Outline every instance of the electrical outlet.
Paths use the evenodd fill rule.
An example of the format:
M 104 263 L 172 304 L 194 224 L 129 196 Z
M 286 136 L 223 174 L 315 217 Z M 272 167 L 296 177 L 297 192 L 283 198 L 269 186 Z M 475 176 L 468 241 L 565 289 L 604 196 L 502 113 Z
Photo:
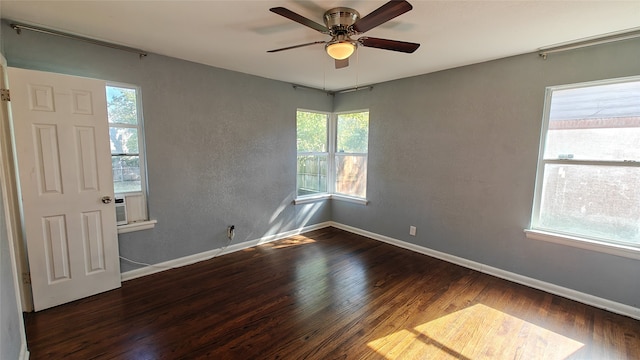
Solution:
M 228 227 L 227 231 L 227 235 L 228 239 L 232 240 L 235 234 L 234 231 L 235 231 L 235 227 L 236 226 L 232 225 Z
M 409 235 L 414 236 L 416 236 L 416 230 L 417 230 L 415 226 L 410 226 L 409 233 Z

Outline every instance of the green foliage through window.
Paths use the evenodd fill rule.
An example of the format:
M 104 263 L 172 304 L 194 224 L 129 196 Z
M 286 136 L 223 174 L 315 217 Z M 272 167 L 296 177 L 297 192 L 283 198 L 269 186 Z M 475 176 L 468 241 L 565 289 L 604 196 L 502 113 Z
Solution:
M 337 120 L 337 152 L 362 153 L 368 153 L 368 147 L 369 112 L 359 112 L 357 113 L 339 114 Z
M 134 125 L 138 123 L 138 117 L 136 101 L 136 89 L 108 86 L 107 87 L 107 103 L 108 119 L 110 124 L 129 124 Z
M 328 115 L 321 113 L 298 111 L 297 114 L 297 152 L 327 152 L 327 129 Z
M 134 88 L 106 86 L 107 98 L 107 109 L 109 125 L 109 131 L 112 159 L 112 168 L 115 193 L 134 192 L 142 192 L 142 183 L 139 141 L 139 117 L 137 102 L 137 90 Z

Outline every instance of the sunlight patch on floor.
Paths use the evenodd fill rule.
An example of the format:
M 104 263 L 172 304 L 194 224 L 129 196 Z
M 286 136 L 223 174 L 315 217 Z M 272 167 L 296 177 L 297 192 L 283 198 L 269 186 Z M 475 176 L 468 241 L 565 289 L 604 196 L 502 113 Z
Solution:
M 555 360 L 565 359 L 585 345 L 582 343 L 482 304 L 477 304 L 434 320 L 411 329 L 404 329 L 368 343 L 368 346 L 387 359 L 527 359 L 531 358 Z
M 288 247 L 302 245 L 316 242 L 315 240 L 305 237 L 298 237 L 294 238 L 289 238 L 277 241 L 278 242 L 268 243 L 261 246 L 270 247 L 276 249 L 286 248 Z

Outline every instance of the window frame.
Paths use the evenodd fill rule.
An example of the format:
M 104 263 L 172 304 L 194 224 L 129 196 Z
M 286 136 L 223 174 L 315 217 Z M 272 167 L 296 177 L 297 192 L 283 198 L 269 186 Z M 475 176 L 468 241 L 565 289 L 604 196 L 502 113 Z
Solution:
M 149 220 L 148 201 L 148 190 L 146 160 L 146 145 L 144 133 L 144 120 L 141 87 L 133 84 L 108 81 L 105 87 L 113 87 L 117 88 L 130 89 L 135 91 L 136 99 L 137 125 L 122 123 L 108 123 L 109 129 L 113 127 L 118 128 L 133 128 L 137 129 L 138 143 L 138 158 L 140 170 L 140 177 L 141 191 L 136 191 L 116 192 L 114 187 L 114 195 L 128 197 L 141 197 L 141 213 L 137 215 L 141 220 L 135 220 L 126 224 L 118 225 L 119 233 L 123 233 L 151 228 L 157 222 Z M 132 154 L 111 154 L 111 156 L 136 156 Z M 126 211 L 129 211 L 129 206 Z
M 338 198 L 355 200 L 358 199 L 367 199 L 366 192 L 366 188 L 368 184 L 368 178 L 365 187 L 365 197 L 360 197 L 337 192 L 336 187 L 338 179 L 337 176 L 338 170 L 336 166 L 338 157 L 355 156 L 360 156 L 364 157 L 367 164 L 367 178 L 368 176 L 368 136 L 369 124 L 367 124 L 367 153 L 347 152 L 338 152 L 338 116 L 345 114 L 350 114 L 367 112 L 369 116 L 369 109 L 359 110 L 347 111 L 332 113 L 333 129 L 331 149 L 333 151 L 332 162 L 329 166 L 332 166 L 334 178 L 332 182 L 332 195 Z
M 370 114 L 370 109 L 365 109 L 335 112 L 330 112 L 311 110 L 299 108 L 296 111 L 296 122 L 298 112 L 307 112 L 327 115 L 327 139 L 326 144 L 327 152 L 318 153 L 314 152 L 296 152 L 296 162 L 299 155 L 327 155 L 327 192 L 298 196 L 298 192 L 297 169 L 296 172 L 296 187 L 294 204 L 301 204 L 328 199 L 333 199 L 345 201 L 363 205 L 367 205 L 369 201 L 366 196 L 366 190 L 364 198 L 336 192 L 337 171 L 336 166 L 336 160 L 337 156 L 355 155 L 360 156 L 365 156 L 367 163 L 367 171 L 368 169 L 368 153 L 344 153 L 338 154 L 337 147 L 337 121 L 339 115 L 366 112 Z M 367 172 L 367 185 L 368 183 L 368 170 Z M 297 136 L 297 125 L 296 127 L 296 138 Z M 366 139 L 368 144 L 369 138 Z
M 544 159 L 548 136 L 552 98 L 555 91 L 583 88 L 640 81 L 640 76 L 626 77 L 600 80 L 571 84 L 559 85 L 546 87 L 545 92 L 543 115 L 537 164 L 533 203 L 529 228 L 524 230 L 527 238 L 555 243 L 629 258 L 640 259 L 640 244 L 636 245 L 611 239 L 572 233 L 545 227 L 539 224 L 542 201 L 542 193 L 545 176 L 545 166 L 551 164 L 578 166 L 591 166 L 640 167 L 640 160 L 587 160 L 568 158 Z
M 297 125 L 297 116 L 299 112 L 303 112 L 316 114 L 320 114 L 326 116 L 326 133 L 325 146 L 326 152 L 310 151 L 297 152 L 297 141 L 296 144 L 296 198 L 302 198 L 306 199 L 309 198 L 322 197 L 330 193 L 331 180 L 329 172 L 331 159 L 329 143 L 331 136 L 330 131 L 331 113 L 329 112 L 318 111 L 302 109 L 296 109 L 296 140 L 298 128 Z M 297 160 L 299 156 L 327 156 L 326 183 L 326 191 L 314 193 L 312 194 L 299 196 L 298 191 L 300 188 L 298 181 L 297 164 Z

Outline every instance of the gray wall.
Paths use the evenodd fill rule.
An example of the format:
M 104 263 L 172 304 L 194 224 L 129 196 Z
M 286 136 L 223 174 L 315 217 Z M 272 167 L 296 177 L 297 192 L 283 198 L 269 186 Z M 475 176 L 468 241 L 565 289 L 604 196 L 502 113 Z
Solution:
M 22 320 L 22 315 L 18 308 L 13 273 L 14 272 L 9 251 L 10 241 L 7 236 L 5 219 L 4 206 L 0 206 L 0 310 L 0 359 L 18 359 L 22 345 L 22 341 L 20 323 Z M 0 204 L 5 201 L 0 191 Z
M 530 220 L 545 86 L 640 74 L 640 41 L 628 41 L 552 55 L 545 61 L 531 54 L 375 85 L 374 90 L 337 95 L 335 100 L 317 92 L 293 89 L 287 84 L 156 55 L 140 60 L 132 54 L 29 32 L 17 35 L 3 24 L 3 35 L 8 65 L 133 83 L 142 86 L 147 150 L 151 217 L 159 221 L 155 229 L 120 236 L 121 255 L 140 261 L 155 263 L 216 248 L 224 243 L 226 225 L 237 225 L 236 243 L 332 219 L 356 227 L 625 304 L 640 307 L 639 261 L 527 239 L 523 232 Z M 338 202 L 291 206 L 295 185 L 295 109 L 299 108 L 342 111 L 367 108 L 371 111 L 368 189 L 369 206 Z M 407 235 L 410 224 L 418 227 L 417 237 Z M 123 272 L 135 267 L 123 262 Z
M 334 104 L 335 111 L 370 108 L 368 188 L 369 205 L 365 207 L 336 201 L 332 205 L 332 216 L 334 221 L 398 239 L 516 273 L 636 307 L 640 307 L 640 261 L 525 238 L 523 231 L 530 223 L 545 91 L 547 86 L 635 75 L 640 75 L 640 41 L 634 40 L 550 55 L 547 61 L 534 54 L 524 55 L 376 85 L 373 90 L 337 95 Z M 417 237 L 411 237 L 408 233 L 410 224 L 417 227 Z
M 153 54 L 141 60 L 134 54 L 52 36 L 25 31 L 18 35 L 2 22 L 5 54 L 10 66 L 90 77 L 141 85 L 145 126 L 150 218 L 159 221 L 154 229 L 119 235 L 120 255 L 140 262 L 157 263 L 221 247 L 226 243 L 226 227 L 232 224 L 236 226 L 235 244 L 312 224 L 330 220 L 330 205 L 323 203 L 294 206 L 296 153 L 295 112 L 298 107 L 330 111 L 333 99 L 320 92 L 297 89 L 284 83 Z M 122 272 L 138 267 L 122 261 Z

